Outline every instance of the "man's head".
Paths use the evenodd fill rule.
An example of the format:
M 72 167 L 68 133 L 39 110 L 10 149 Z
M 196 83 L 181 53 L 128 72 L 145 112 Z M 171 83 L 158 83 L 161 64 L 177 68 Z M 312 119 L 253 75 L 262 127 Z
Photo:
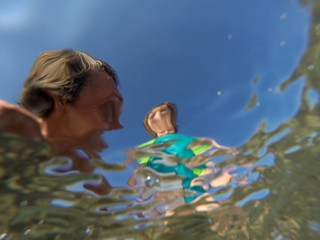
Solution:
M 173 104 L 169 102 L 165 102 L 151 109 L 146 116 L 143 122 L 144 127 L 145 127 L 149 134 L 153 136 L 154 137 L 158 137 L 163 136 L 169 134 L 176 133 L 178 129 L 178 125 L 176 124 L 177 110 L 176 106 Z
M 43 119 L 43 133 L 46 139 L 54 143 L 67 142 L 90 152 L 99 152 L 107 146 L 101 136 L 106 131 L 122 128 L 119 119 L 121 112 L 123 98 L 117 88 L 118 81 L 115 71 L 104 61 L 97 59 L 86 53 L 78 51 L 68 50 L 59 50 L 57 51 L 48 51 L 41 54 L 35 62 L 30 74 L 25 83 L 23 91 L 21 95 L 20 102 L 25 108 L 39 117 Z
M 50 93 L 57 95 L 63 103 L 73 103 L 78 98 L 79 94 L 88 81 L 90 74 L 96 71 L 101 70 L 105 71 L 114 81 L 117 86 L 118 82 L 116 73 L 110 65 L 103 61 L 93 57 L 87 53 L 70 49 L 65 49 L 63 50 L 47 51 L 40 54 L 36 60 L 27 79 L 24 84 L 24 88 L 20 97 L 20 102 L 22 106 L 39 117 L 44 118 L 48 117 L 54 109 L 54 100 Z

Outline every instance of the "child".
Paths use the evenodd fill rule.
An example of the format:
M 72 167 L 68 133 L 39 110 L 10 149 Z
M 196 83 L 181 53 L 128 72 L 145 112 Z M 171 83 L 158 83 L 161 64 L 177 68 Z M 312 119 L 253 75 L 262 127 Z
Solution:
M 155 193 L 154 188 L 151 192 L 150 185 L 150 181 L 154 182 L 158 181 L 158 189 L 160 186 L 161 176 L 170 176 L 173 174 L 180 176 L 184 176 L 180 180 L 180 186 L 174 186 L 178 189 L 189 190 L 201 193 L 206 192 L 202 186 L 193 184 L 193 180 L 199 176 L 214 172 L 206 166 L 211 164 L 204 164 L 202 159 L 206 160 L 209 158 L 196 158 L 196 156 L 214 147 L 226 150 L 232 150 L 234 155 L 236 152 L 232 148 L 219 145 L 214 139 L 206 138 L 198 138 L 177 134 L 178 127 L 176 123 L 177 109 L 175 105 L 169 102 L 165 102 L 150 110 L 146 116 L 143 122 L 145 129 L 155 138 L 150 141 L 140 145 L 131 152 L 131 157 L 129 152 L 129 159 L 135 156 L 140 164 L 144 164 L 157 172 L 152 171 L 154 176 L 156 172 L 159 177 L 155 179 L 145 174 L 140 175 L 134 174 L 129 180 L 129 185 L 145 184 L 144 188 L 151 193 Z M 190 202 L 198 196 L 183 196 L 186 203 Z M 150 194 L 144 194 L 144 196 L 150 196 Z M 230 181 L 231 177 L 225 180 Z M 141 172 L 139 169 L 136 173 Z M 153 184 L 153 187 L 157 186 Z

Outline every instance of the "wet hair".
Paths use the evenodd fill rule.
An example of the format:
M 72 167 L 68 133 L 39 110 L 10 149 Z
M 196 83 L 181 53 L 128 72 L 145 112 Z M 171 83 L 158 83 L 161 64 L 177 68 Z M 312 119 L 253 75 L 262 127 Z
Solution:
M 57 95 L 63 103 L 68 103 L 70 104 L 76 101 L 81 91 L 90 78 L 90 75 L 95 71 L 104 70 L 114 81 L 118 86 L 118 80 L 117 75 L 113 68 L 110 65 L 103 61 L 95 58 L 89 54 L 81 51 L 69 49 L 47 51 L 42 53 L 38 56 L 24 85 L 20 98 L 19 103 L 25 108 L 39 117 L 44 118 L 48 117 L 52 112 L 54 108 L 54 99 L 47 93 L 49 92 Z
M 175 104 L 168 102 L 164 102 L 156 106 L 149 111 L 144 119 L 143 124 L 148 133 L 154 137 L 157 138 L 157 134 L 152 130 L 148 123 L 148 120 L 149 116 L 154 109 L 163 106 L 167 106 L 169 110 L 170 109 L 172 113 L 171 116 L 171 120 L 176 133 L 178 130 L 178 125 L 176 124 L 177 116 L 177 108 Z

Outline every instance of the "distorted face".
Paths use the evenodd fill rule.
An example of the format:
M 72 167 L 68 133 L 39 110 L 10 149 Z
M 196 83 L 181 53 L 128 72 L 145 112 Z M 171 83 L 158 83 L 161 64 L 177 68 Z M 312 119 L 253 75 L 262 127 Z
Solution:
M 103 140 L 101 135 L 106 131 L 123 128 L 119 121 L 123 101 L 123 97 L 118 90 L 114 80 L 104 71 L 96 71 L 90 75 L 88 83 L 84 86 L 75 102 L 71 104 L 65 104 L 65 122 L 68 128 L 70 136 L 82 147 L 90 151 L 99 152 L 108 147 L 105 141 Z
M 156 133 L 157 137 L 160 137 L 169 134 L 175 133 L 176 131 L 172 122 L 172 114 L 173 114 L 170 108 L 166 105 L 163 105 L 156 107 L 150 111 L 147 121 L 150 128 Z

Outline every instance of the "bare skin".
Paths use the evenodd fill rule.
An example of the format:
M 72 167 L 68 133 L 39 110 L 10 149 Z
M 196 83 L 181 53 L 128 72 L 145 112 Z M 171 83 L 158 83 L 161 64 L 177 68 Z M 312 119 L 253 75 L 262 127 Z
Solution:
M 161 137 L 170 134 L 176 133 L 175 124 L 173 117 L 174 112 L 166 104 L 162 104 L 154 108 L 149 112 L 146 119 L 148 126 L 157 137 Z M 165 211 L 165 216 L 169 216 L 175 213 L 175 209 L 180 205 L 185 203 L 182 192 L 173 190 L 173 191 L 156 192 L 155 199 L 164 201 L 170 209 Z M 209 184 L 202 184 L 201 179 L 198 178 L 192 179 L 191 186 L 201 185 L 205 191 L 209 189 L 209 188 L 227 185 L 235 175 L 229 173 L 232 169 L 227 170 L 229 171 L 224 171 L 219 177 L 214 179 Z M 196 211 L 205 211 L 216 208 L 219 206 L 212 197 L 207 192 L 192 201 L 195 202 L 204 197 L 207 202 L 210 202 L 205 205 L 200 205 L 196 207 Z M 212 144 L 211 146 L 217 148 L 209 153 L 211 158 L 217 150 L 221 149 L 226 150 L 234 155 L 238 154 L 235 148 L 223 146 L 219 144 L 212 138 L 200 138 L 203 140 Z M 139 170 L 140 165 L 132 176 L 128 180 L 128 185 L 133 187 L 137 185 L 141 185 L 144 186 L 145 182 L 135 175 Z M 214 163 L 210 162 L 206 163 L 207 169 L 200 175 L 203 176 L 208 175 L 219 170 L 214 168 Z M 128 153 L 129 159 L 125 162 L 127 163 L 135 159 L 134 154 Z M 192 166 L 193 160 L 191 159 L 187 162 L 186 166 Z M 160 214 L 155 208 L 153 212 L 155 215 Z M 187 213 L 185 210 L 183 213 Z M 195 161 L 197 161 L 195 157 Z
M 168 134 L 172 134 L 176 132 L 173 126 L 171 118 L 171 110 L 166 106 L 162 105 L 151 110 L 148 119 L 148 123 L 151 129 L 156 133 L 157 137 L 159 137 L 164 136 Z
M 169 109 L 166 105 L 163 105 L 156 107 L 151 110 L 148 119 L 148 123 L 150 128 L 156 133 L 157 137 L 165 136 L 166 135 L 176 133 L 176 131 L 173 126 L 172 121 L 172 116 L 171 118 L 172 113 L 170 107 Z M 236 156 L 237 152 L 236 149 L 229 147 L 223 146 L 217 143 L 214 139 L 210 138 L 205 138 L 210 141 L 213 147 L 220 149 L 227 150 L 231 150 L 232 154 Z M 218 150 L 214 150 L 210 152 L 212 154 Z
M 71 104 L 62 102 L 58 96 L 48 91 L 54 100 L 54 110 L 47 118 L 43 119 L 37 117 L 22 107 L 13 105 L 1 100 L 0 101 L 0 131 L 8 132 L 30 138 L 43 139 L 50 143 L 53 149 L 55 155 L 61 155 L 70 157 L 73 161 L 73 169 L 83 172 L 91 172 L 95 169 L 89 163 L 89 158 L 99 158 L 99 153 L 104 149 L 108 147 L 107 143 L 102 139 L 102 134 L 106 131 L 124 128 L 119 122 L 122 106 L 123 98 L 112 78 L 105 71 L 96 71 L 90 76 L 90 80 L 80 93 L 77 100 Z M 105 178 L 102 185 L 98 187 L 91 187 L 96 193 L 103 194 L 109 192 L 111 188 Z M 82 149 L 88 156 L 88 158 L 80 157 L 75 150 Z
M 171 110 L 165 105 L 161 105 L 161 106 L 153 108 L 149 114 L 148 123 L 151 129 L 156 133 L 157 137 L 164 136 L 168 134 L 176 133 L 172 123 Z M 220 175 L 219 179 L 215 179 L 210 183 L 211 187 L 220 186 L 229 183 L 232 178 L 233 177 L 226 172 L 221 177 Z M 217 143 L 214 139 L 210 138 L 205 138 L 210 141 L 213 147 L 218 148 L 210 152 L 210 155 L 212 155 L 219 149 L 230 150 L 233 155 L 237 155 L 237 150 L 234 148 L 223 146 Z M 207 175 L 212 173 L 212 168 L 207 168 L 205 172 L 201 175 Z M 191 186 L 198 185 L 193 180 Z M 206 190 L 210 187 L 204 186 Z M 210 165 L 211 162 L 207 163 Z
M 49 117 L 42 122 L 42 133 L 47 140 L 54 146 L 57 152 L 64 152 L 78 148 L 83 149 L 86 153 L 92 157 L 98 157 L 98 153 L 109 146 L 106 143 L 101 137 L 104 132 L 124 128 L 119 122 L 123 99 L 111 77 L 103 71 L 96 71 L 91 77 L 89 84 L 84 87 L 75 103 L 71 104 L 62 103 L 57 96 L 52 95 L 55 101 L 55 109 Z
M 6 132 L 15 134 L 23 136 L 30 138 L 41 139 L 43 138 L 41 131 L 41 119 L 37 117 L 28 111 L 23 108 L 22 107 L 10 104 L 0 99 L 0 130 Z

